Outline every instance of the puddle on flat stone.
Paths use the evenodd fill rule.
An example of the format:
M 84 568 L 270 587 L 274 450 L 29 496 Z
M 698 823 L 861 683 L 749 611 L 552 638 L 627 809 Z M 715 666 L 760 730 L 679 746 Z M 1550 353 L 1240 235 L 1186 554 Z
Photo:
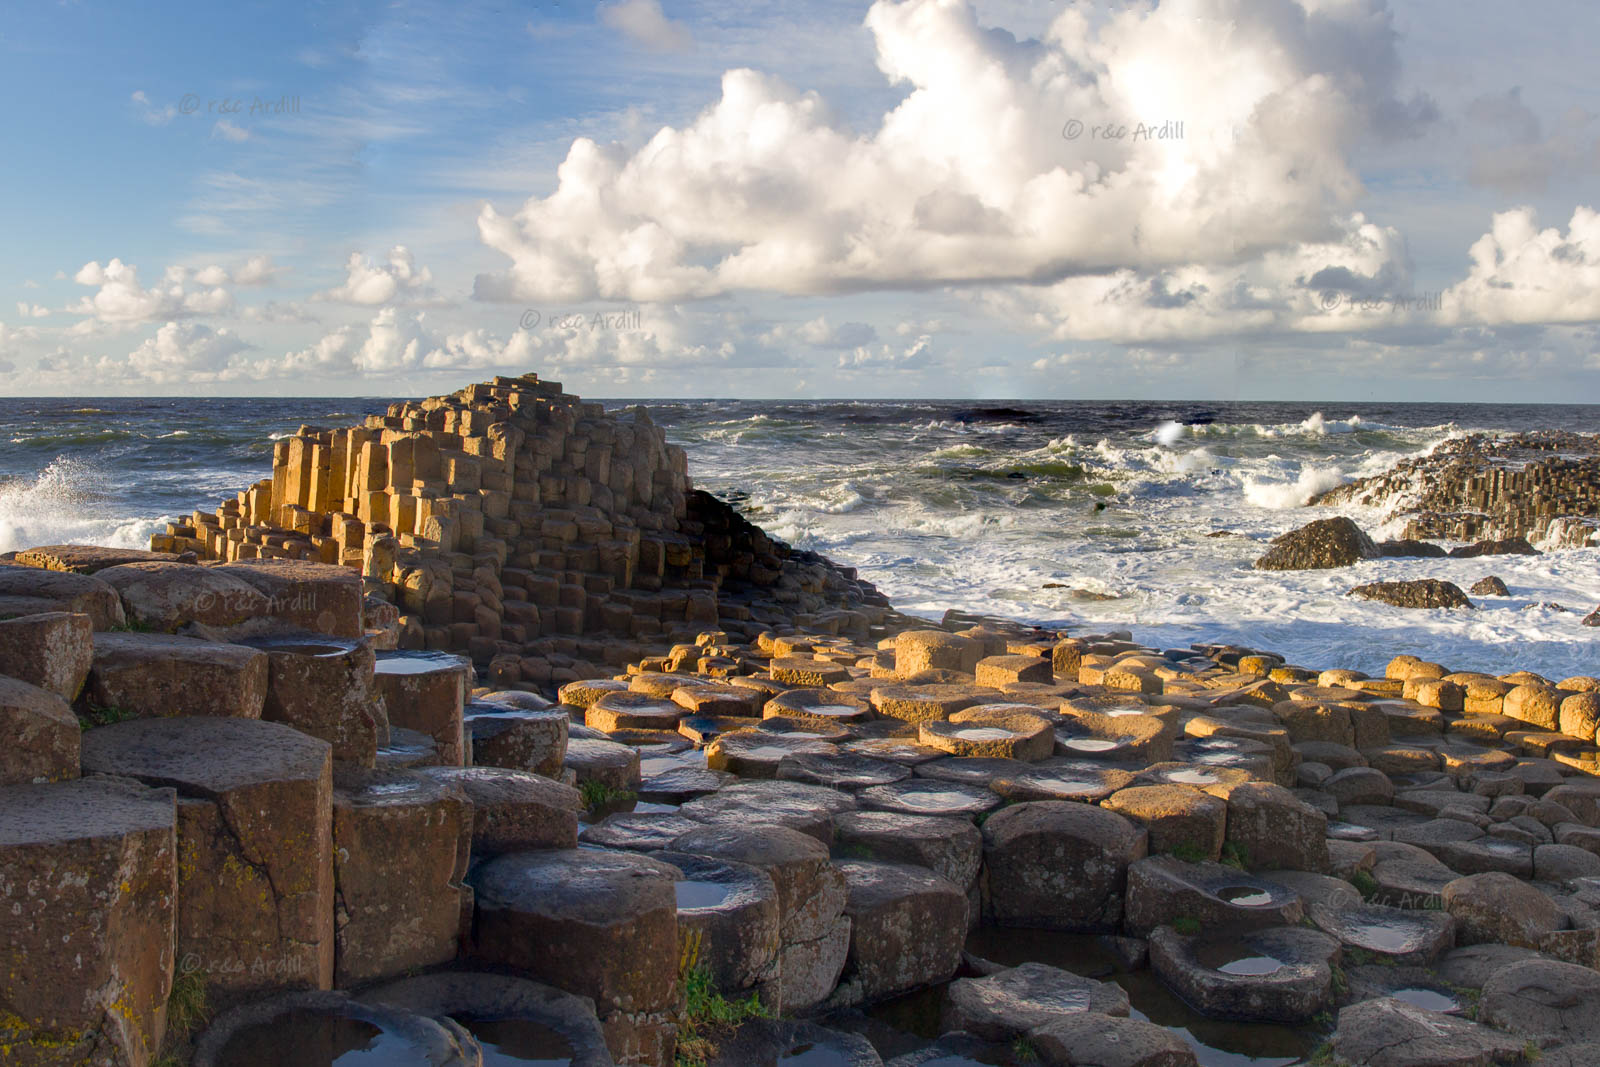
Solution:
M 318 644 L 261 644 L 254 647 L 273 653 L 285 653 L 320 658 L 330 658 L 348 653 L 353 649 L 334 645 Z
M 675 883 L 677 907 L 680 911 L 718 907 L 726 901 L 731 894 L 730 886 L 722 883 L 684 879 Z
M 438 652 L 416 651 L 381 651 L 376 654 L 375 671 L 382 674 L 398 675 L 431 673 L 449 669 L 461 670 L 464 674 L 469 672 L 469 662 L 460 656 Z
M 1241 958 L 1219 966 L 1214 969 L 1221 973 L 1239 976 L 1261 976 L 1273 974 L 1284 967 L 1282 962 L 1271 957 L 1259 956 Z
M 1116 708 L 1102 713 L 1110 718 L 1121 717 L 1138 716 L 1146 714 L 1146 710 L 1131 708 Z
M 964 812 L 974 806 L 974 798 L 962 793 L 938 791 L 906 791 L 895 799 L 899 805 L 924 811 L 957 811 Z
M 1036 960 L 1086 977 L 1116 982 L 1130 995 L 1131 1017 L 1167 1028 L 1191 1046 L 1201 1067 L 1291 1067 L 1304 1062 L 1327 1033 L 1311 1025 L 1298 1027 L 1267 1023 L 1244 1023 L 1211 1019 L 1197 1013 L 1163 985 L 1150 970 L 1128 971 L 1120 969 L 1113 954 L 1093 935 L 1033 929 L 985 927 L 971 934 L 965 946 L 972 955 L 1009 967 Z
M 430 1060 L 426 1052 L 404 1038 L 390 1033 L 366 1021 L 294 1009 L 261 1024 L 241 1029 L 226 1045 L 218 1058 L 219 1067 L 282 1067 L 285 1050 L 294 1050 L 296 1067 L 428 1067 Z
M 972 727 L 953 731 L 952 736 L 965 740 L 981 741 L 1004 740 L 1017 736 L 1011 731 L 995 727 Z
M 1462 1006 L 1457 999 L 1447 994 L 1431 989 L 1413 987 L 1392 991 L 1389 996 L 1422 1009 L 1448 1014 L 1459 1013 Z
M 1218 891 L 1215 895 L 1227 902 L 1234 905 L 1244 907 L 1258 907 L 1270 904 L 1274 896 L 1269 892 L 1255 887 L 1241 886 L 1230 886 Z
M 1422 941 L 1420 924 L 1408 922 L 1402 919 L 1356 921 L 1344 924 L 1342 931 L 1346 940 L 1352 945 L 1372 951 L 1391 953 L 1400 953 L 1419 948 Z
M 452 1016 L 477 1039 L 483 1050 L 482 1067 L 570 1067 L 574 1051 L 569 1041 L 558 1032 L 532 1020 L 515 1018 L 495 1019 Z
M 1077 751 L 1086 752 L 1103 752 L 1118 748 L 1121 742 L 1109 739 L 1090 737 L 1071 737 L 1060 740 L 1064 747 Z
M 1181 784 L 1200 785 L 1215 784 L 1220 781 L 1219 777 L 1206 771 L 1187 769 L 1168 772 L 1165 776 L 1169 782 Z

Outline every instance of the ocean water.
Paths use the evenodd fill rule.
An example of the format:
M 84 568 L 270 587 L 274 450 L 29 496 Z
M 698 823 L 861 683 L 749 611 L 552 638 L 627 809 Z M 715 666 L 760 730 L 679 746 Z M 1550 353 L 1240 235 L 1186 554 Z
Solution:
M 1268 539 L 1318 517 L 1347 513 L 1377 537 L 1395 533 L 1372 510 L 1301 507 L 1315 491 L 1382 470 L 1465 432 L 1553 428 L 1600 432 L 1600 406 L 1420 405 L 1013 401 L 802 402 L 643 400 L 652 416 L 688 452 L 694 483 L 732 501 L 772 534 L 858 569 L 903 610 L 937 619 L 949 607 L 1084 630 L 1129 629 L 1139 641 L 1167 648 L 1213 639 L 1271 649 L 1302 665 L 1378 671 L 1395 654 L 1411 653 L 1467 670 L 1531 669 L 1555 678 L 1600 672 L 1600 632 L 1579 622 L 1600 600 L 1600 551 L 1567 549 L 1533 557 L 1374 560 L 1336 571 L 1259 573 L 1250 567 Z M 305 424 L 337 427 L 385 409 L 388 399 L 197 400 L 0 400 L 0 552 L 43 542 L 78 541 L 142 547 L 161 525 L 269 474 L 272 441 Z M 1507 581 L 1509 598 L 1478 598 L 1478 612 L 1411 611 L 1349 599 L 1346 590 L 1368 581 L 1432 577 L 1467 585 L 1492 572 Z

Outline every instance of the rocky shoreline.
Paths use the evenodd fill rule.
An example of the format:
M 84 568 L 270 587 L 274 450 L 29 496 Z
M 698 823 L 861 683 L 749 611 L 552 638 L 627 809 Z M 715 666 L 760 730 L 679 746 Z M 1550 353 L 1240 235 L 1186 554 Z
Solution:
M 1483 674 L 1400 655 L 1376 678 L 1237 647 L 1144 648 L 1127 632 L 1079 635 L 951 614 L 941 628 L 896 614 L 850 572 L 780 545 L 692 488 L 641 412 L 617 421 L 528 377 L 393 409 L 382 426 L 307 432 L 280 448 L 272 480 L 160 537 L 152 553 L 51 545 L 0 559 L 0 712 L 12 743 L 0 754 L 0 1063 L 237 1066 L 327 1063 L 362 1048 L 437 1067 L 532 1061 L 583 1064 L 1084 1064 L 1165 1067 L 1211 1062 L 1196 1032 L 1236 1056 L 1267 1032 L 1308 1063 L 1600 1063 L 1600 679 Z M 1345 531 L 1306 542 L 1365 549 Z M 623 464 L 642 439 L 656 461 Z M 914 1002 L 920 1023 L 893 1023 Z
M 1444 441 L 1424 456 L 1401 463 L 1384 474 L 1335 487 L 1312 498 L 1311 505 L 1355 503 L 1388 509 L 1385 521 L 1406 517 L 1402 538 L 1420 540 L 1488 541 L 1518 538 L 1555 547 L 1585 547 L 1600 544 L 1600 436 L 1557 431 L 1503 435 L 1475 434 Z

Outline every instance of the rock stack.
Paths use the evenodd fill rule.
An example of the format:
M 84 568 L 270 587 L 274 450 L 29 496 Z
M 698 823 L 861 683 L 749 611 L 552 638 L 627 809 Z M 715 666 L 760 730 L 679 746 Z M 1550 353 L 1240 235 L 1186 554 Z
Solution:
M 685 640 L 707 628 L 743 635 L 778 624 L 865 638 L 886 632 L 887 601 L 851 571 L 772 539 L 717 498 L 692 489 L 683 450 L 669 443 L 641 406 L 617 416 L 531 374 L 471 386 L 452 395 L 396 404 L 360 426 L 331 430 L 307 426 L 275 444 L 271 477 L 151 539 L 153 551 L 219 561 L 302 560 L 347 566 L 365 577 L 367 591 L 398 608 L 398 648 L 462 651 L 506 685 L 548 686 L 595 674 Z
M 1388 518 L 1408 517 L 1403 538 L 1465 541 L 1523 539 L 1548 542 L 1551 547 L 1582 547 L 1600 543 L 1600 437 L 1561 431 L 1542 431 L 1501 436 L 1477 434 L 1445 441 L 1424 456 L 1405 461 L 1387 473 L 1334 488 L 1312 499 L 1311 505 L 1352 503 L 1393 508 Z

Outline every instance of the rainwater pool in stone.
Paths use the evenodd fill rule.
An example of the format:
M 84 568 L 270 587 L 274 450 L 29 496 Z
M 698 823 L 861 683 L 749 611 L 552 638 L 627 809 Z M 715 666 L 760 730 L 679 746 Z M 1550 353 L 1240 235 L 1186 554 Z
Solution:
M 284 1013 L 264 1023 L 242 1029 L 227 1044 L 218 1058 L 219 1067 L 283 1067 L 285 1049 L 294 1049 L 296 1067 L 429 1067 L 430 1058 L 412 1042 L 364 1021 L 321 1013 L 295 1010 Z
M 572 1063 L 573 1049 L 569 1041 L 555 1030 L 532 1020 L 515 1018 L 496 1019 L 455 1016 L 456 1020 L 477 1039 L 483 1050 L 483 1067 L 567 1067 Z
M 1099 981 L 1115 981 L 1130 997 L 1132 1018 L 1148 1021 L 1171 1030 L 1194 1050 L 1199 1067 L 1290 1067 L 1304 1062 L 1327 1033 L 1313 1026 L 1291 1026 L 1267 1023 L 1244 1023 L 1212 1019 L 1200 1015 L 1167 989 L 1149 969 L 1127 971 L 1099 937 L 1089 934 L 1075 934 L 1036 929 L 984 927 L 970 935 L 965 947 L 972 956 L 1008 967 L 1036 960 Z
M 675 883 L 677 906 L 678 910 L 692 910 L 718 907 L 726 901 L 731 894 L 731 888 L 726 884 L 714 882 L 684 879 Z

